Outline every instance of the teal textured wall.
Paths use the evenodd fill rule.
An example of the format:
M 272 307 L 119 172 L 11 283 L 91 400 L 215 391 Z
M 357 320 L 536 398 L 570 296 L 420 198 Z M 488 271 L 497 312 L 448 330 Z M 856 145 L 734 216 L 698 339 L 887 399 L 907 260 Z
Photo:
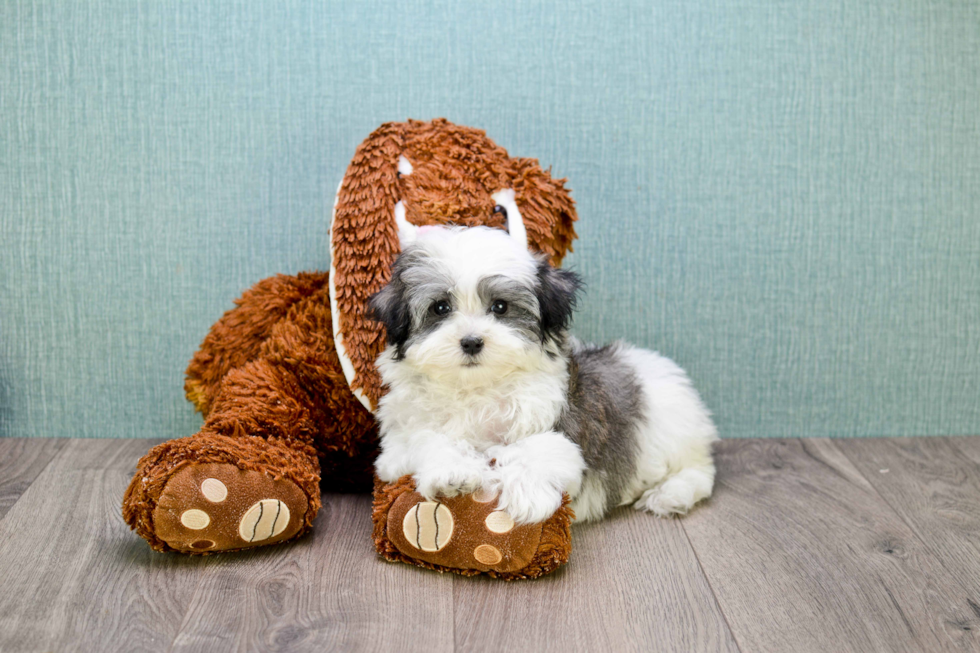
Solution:
M 326 234 L 334 190 L 357 144 L 382 121 L 441 116 L 483 128 L 514 155 L 537 157 L 569 180 L 580 209 L 580 240 L 571 261 L 590 283 L 575 329 L 588 339 L 624 338 L 661 350 L 689 369 L 726 436 L 856 436 L 980 433 L 980 4 L 973 2 L 678 0 L 652 3 L 581 0 L 554 3 L 356 2 L 6 1 L 0 7 L 0 434 L 8 436 L 172 436 L 192 433 L 201 422 L 182 397 L 182 369 L 211 324 L 243 288 L 270 274 L 328 267 Z

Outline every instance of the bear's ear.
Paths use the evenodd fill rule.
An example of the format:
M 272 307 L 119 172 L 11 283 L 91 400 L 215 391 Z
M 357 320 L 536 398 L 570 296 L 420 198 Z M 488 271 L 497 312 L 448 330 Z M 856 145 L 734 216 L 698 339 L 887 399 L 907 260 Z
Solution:
M 390 283 L 369 298 L 368 302 L 370 318 L 384 325 L 386 332 L 388 345 L 396 347 L 396 360 L 401 360 L 404 356 L 403 348 L 408 338 L 410 330 L 410 313 L 408 301 L 405 292 L 406 287 L 400 276 L 396 272 Z
M 537 271 L 538 281 L 536 292 L 539 305 L 542 340 L 558 339 L 570 324 L 577 300 L 577 295 L 583 284 L 579 276 L 574 272 L 553 267 L 546 261 L 540 260 Z
M 382 324 L 369 320 L 367 300 L 390 280 L 392 266 L 401 249 L 394 208 L 398 201 L 398 166 L 406 139 L 419 123 L 384 123 L 358 146 L 338 191 L 331 228 L 331 292 L 335 340 L 346 378 L 356 397 L 371 411 L 381 395 L 381 379 L 373 363 L 384 347 Z
M 517 202 L 524 220 L 529 246 L 547 255 L 553 265 L 558 266 L 566 254 L 572 250 L 572 243 L 576 236 L 573 223 L 577 220 L 575 204 L 565 186 L 565 179 L 553 179 L 548 171 L 543 170 L 536 159 L 520 158 L 512 160 L 515 166 L 513 185 Z

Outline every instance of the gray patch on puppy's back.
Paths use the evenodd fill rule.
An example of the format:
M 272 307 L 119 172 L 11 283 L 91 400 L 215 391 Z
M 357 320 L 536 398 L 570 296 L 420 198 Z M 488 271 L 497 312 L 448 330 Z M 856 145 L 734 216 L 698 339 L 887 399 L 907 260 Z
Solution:
M 556 429 L 581 447 L 587 467 L 586 476 L 597 478 L 606 489 L 606 511 L 619 505 L 624 490 L 635 474 L 639 447 L 638 440 L 638 428 L 644 412 L 643 390 L 632 367 L 622 360 L 618 343 L 601 347 L 589 347 L 571 352 L 569 364 L 569 380 L 568 403 L 559 418 Z

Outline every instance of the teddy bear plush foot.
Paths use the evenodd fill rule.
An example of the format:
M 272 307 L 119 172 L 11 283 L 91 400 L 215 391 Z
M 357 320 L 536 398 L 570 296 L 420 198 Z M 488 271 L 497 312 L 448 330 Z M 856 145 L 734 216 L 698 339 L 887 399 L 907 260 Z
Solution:
M 153 519 L 156 535 L 174 550 L 192 553 L 233 550 L 283 541 L 295 536 L 301 529 L 309 506 L 305 495 L 296 484 L 285 478 L 275 479 L 262 472 L 242 470 L 232 464 L 204 463 L 186 465 L 167 482 L 153 512 Z
M 256 437 L 229 437 L 216 434 L 199 434 L 195 437 L 171 441 L 154 448 L 139 463 L 124 500 L 123 515 L 127 522 L 157 550 L 199 554 L 237 550 L 282 542 L 296 537 L 307 531 L 320 505 L 318 462 L 303 452 L 294 450 L 282 442 Z
M 567 495 L 558 511 L 543 523 L 519 525 L 504 511 L 497 510 L 495 497 L 481 491 L 468 495 L 431 501 L 414 491 L 414 483 L 409 475 L 390 485 L 376 480 L 373 512 L 375 545 L 379 554 L 385 558 L 431 569 L 467 575 L 485 574 L 505 580 L 535 578 L 551 572 L 567 562 L 570 551 L 570 524 L 573 516 Z

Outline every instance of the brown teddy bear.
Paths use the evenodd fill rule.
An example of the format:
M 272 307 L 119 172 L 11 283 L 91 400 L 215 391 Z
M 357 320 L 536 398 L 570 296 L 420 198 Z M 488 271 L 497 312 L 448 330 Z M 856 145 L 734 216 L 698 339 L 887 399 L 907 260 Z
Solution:
M 141 459 L 123 500 L 124 520 L 156 550 L 201 554 L 284 542 L 308 531 L 320 506 L 320 490 L 370 490 L 378 444 L 376 425 L 371 413 L 383 391 L 374 360 L 386 345 L 382 326 L 368 318 L 366 300 L 389 280 L 390 267 L 400 250 L 399 230 L 439 224 L 509 228 L 491 195 L 503 189 L 513 189 L 530 247 L 546 254 L 556 266 L 572 246 L 576 213 L 563 179 L 554 179 L 533 159 L 511 157 L 481 131 L 440 120 L 382 124 L 358 147 L 338 191 L 331 230 L 331 271 L 273 276 L 256 284 L 213 326 L 187 369 L 185 393 L 206 420 L 198 434 L 157 445 Z M 567 507 L 538 529 L 535 538 L 517 531 L 493 550 L 520 550 L 516 557 L 489 562 L 496 554 L 466 561 L 446 549 L 438 560 L 415 560 L 405 538 L 385 529 L 388 513 L 401 495 L 412 491 L 410 479 L 376 491 L 375 541 L 382 555 L 436 568 L 497 572 L 504 577 L 536 575 L 567 559 Z M 522 575 L 514 560 L 531 565 Z M 465 504 L 453 504 L 468 515 Z

